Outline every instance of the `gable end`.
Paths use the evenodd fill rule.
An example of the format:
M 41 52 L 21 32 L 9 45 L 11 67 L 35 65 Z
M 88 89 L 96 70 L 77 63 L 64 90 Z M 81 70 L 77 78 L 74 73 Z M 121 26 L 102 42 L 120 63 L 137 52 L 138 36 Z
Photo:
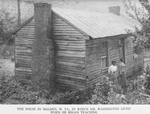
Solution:
M 67 20 L 58 14 L 54 11 L 51 12 L 58 17 L 63 21 L 70 25 L 71 26 L 79 32 L 85 36 L 89 36 L 89 35 L 84 32 L 71 23 Z M 89 37 L 85 37 L 87 38 Z

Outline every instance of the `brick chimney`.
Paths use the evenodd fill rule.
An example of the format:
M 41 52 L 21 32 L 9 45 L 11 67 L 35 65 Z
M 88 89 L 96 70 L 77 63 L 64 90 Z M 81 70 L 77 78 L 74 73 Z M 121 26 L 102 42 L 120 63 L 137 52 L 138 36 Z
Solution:
M 111 6 L 113 7 L 109 7 L 109 12 L 113 13 L 117 15 L 120 15 L 120 6 Z
M 34 38 L 35 38 L 33 43 L 32 54 L 32 74 L 33 72 L 32 81 L 34 82 L 43 89 L 43 88 L 47 88 L 48 89 L 53 87 L 54 81 L 54 50 L 52 37 L 51 32 L 52 25 L 51 24 L 51 17 L 52 13 L 51 5 L 46 3 L 35 3 L 34 6 L 34 13 L 35 29 Z

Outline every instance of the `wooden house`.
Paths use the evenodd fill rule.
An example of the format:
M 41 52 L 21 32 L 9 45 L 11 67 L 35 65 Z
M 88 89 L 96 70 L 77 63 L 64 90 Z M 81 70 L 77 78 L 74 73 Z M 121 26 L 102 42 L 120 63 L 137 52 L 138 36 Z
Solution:
M 45 30 L 42 34 L 46 34 L 48 39 L 50 39 L 52 47 L 47 53 L 50 53 L 49 56 L 54 56 L 47 62 L 53 62 L 50 66 L 52 67 L 49 71 L 54 73 L 48 75 L 55 79 L 56 83 L 60 83 L 60 86 L 65 86 L 73 88 L 82 89 L 86 87 L 92 87 L 95 83 L 100 82 L 103 76 L 108 74 L 107 70 L 112 61 L 116 61 L 118 65 L 118 63 L 121 58 L 125 61 L 126 67 L 127 76 L 131 76 L 142 68 L 144 64 L 143 57 L 143 52 L 139 53 L 135 58 L 134 48 L 132 44 L 132 36 L 127 35 L 127 30 L 134 30 L 134 26 L 140 26 L 136 21 L 122 17 L 119 13 L 115 14 L 116 8 L 115 10 L 110 8 L 111 12 L 104 13 L 95 11 L 87 11 L 75 9 L 67 9 L 53 8 L 48 4 L 40 3 L 35 4 L 35 12 L 34 16 L 29 19 L 13 32 L 15 39 L 15 74 L 17 79 L 22 80 L 31 80 L 34 76 L 35 67 L 42 64 L 36 64 L 34 60 L 35 49 L 37 51 L 36 56 L 41 55 L 39 58 L 41 59 L 42 53 L 41 49 L 38 53 L 37 48 L 41 48 L 40 45 L 48 45 L 40 42 L 43 41 L 45 36 L 41 37 L 42 35 L 39 38 L 39 32 Z M 48 19 L 42 20 L 48 16 L 50 11 L 50 22 L 46 22 Z M 41 20 L 45 24 L 38 25 Z M 40 40 L 38 45 L 35 45 L 37 40 Z M 43 29 L 45 25 L 49 30 Z M 40 72 L 40 68 L 36 71 Z M 38 62 L 43 62 L 42 60 L 40 61 Z M 46 7 L 45 9 L 42 7 Z

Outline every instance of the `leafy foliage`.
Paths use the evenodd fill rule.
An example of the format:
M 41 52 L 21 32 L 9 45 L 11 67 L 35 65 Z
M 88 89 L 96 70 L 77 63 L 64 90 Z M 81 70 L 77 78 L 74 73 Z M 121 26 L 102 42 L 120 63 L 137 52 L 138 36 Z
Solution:
M 13 79 L 15 78 L 10 78 L 10 79 L 6 81 L 6 80 L 3 81 L 2 88 L 2 97 L 1 95 L 2 103 L 8 104 L 6 103 L 11 104 L 21 104 L 27 102 L 25 103 L 30 104 L 35 103 L 36 97 L 39 94 L 36 92 L 32 92 L 31 90 L 31 86 L 22 86 Z
M 10 13 L 9 13 L 2 9 L 1 11 L 0 9 L 0 36 L 2 41 L 7 41 L 11 40 L 11 35 L 10 34 L 11 32 L 15 27 L 17 23 L 16 20 L 17 22 L 16 17 L 11 16 Z
M 94 89 L 92 88 L 87 89 L 83 91 L 63 91 L 59 89 L 55 89 L 55 92 L 46 90 L 38 90 L 34 85 L 29 85 L 25 84 L 23 85 L 17 82 L 16 82 L 14 78 L 4 78 L 3 81 L 1 91 L 2 89 L 1 98 L 1 103 L 4 104 L 150 104 L 150 97 L 149 92 L 150 90 L 149 85 L 150 81 L 145 70 L 144 74 L 132 80 L 130 78 L 127 82 L 127 93 L 123 94 L 121 87 L 119 86 L 114 85 L 111 81 L 106 80 L 101 83 L 97 83 Z
M 146 74 L 145 78 L 146 77 L 144 86 L 146 90 L 146 93 L 150 95 L 150 68 L 148 64 L 145 70 L 145 76 Z
M 104 83 L 102 84 L 98 83 L 97 85 L 96 83 L 96 87 L 94 91 L 94 95 L 92 95 L 92 99 L 91 103 L 94 104 L 107 104 L 108 102 L 108 100 L 107 100 L 110 89 L 110 87 L 108 83 Z
M 149 76 L 147 77 L 148 74 L 144 73 L 143 75 L 137 77 L 137 78 L 130 80 L 132 79 L 128 79 L 127 82 L 127 93 L 125 94 L 124 95 L 120 86 L 117 86 L 113 84 L 113 83 L 109 81 L 105 81 L 104 83 L 100 84 L 101 83 L 96 84 L 96 86 L 94 90 L 94 94 L 93 94 L 91 99 L 87 102 L 90 104 L 150 104 L 150 94 L 149 96 L 150 90 L 150 80 Z M 145 72 L 147 72 L 146 70 Z
M 91 98 L 92 89 L 86 89 L 88 90 L 80 91 L 66 92 L 66 93 L 62 95 L 58 94 L 58 96 L 55 96 L 50 102 L 50 104 L 81 104 L 86 103 L 87 100 Z
M 136 47 L 137 46 L 141 48 L 150 48 L 150 6 L 149 1 L 140 2 L 138 5 L 133 5 L 131 1 L 132 0 L 123 0 L 123 2 L 126 13 L 127 14 L 132 18 L 136 20 L 140 23 L 141 27 L 141 29 L 140 29 L 136 27 L 134 28 L 137 29 L 133 32 L 130 32 L 131 35 L 134 36 L 134 40 L 133 41 Z
M 14 77 L 8 78 L 5 77 L 2 82 L 2 88 L 0 89 L 1 93 L 1 103 L 4 104 L 82 104 L 89 99 L 90 99 L 90 94 L 91 96 L 92 89 L 88 89 L 83 91 L 63 91 L 57 88 L 55 88 L 55 91 L 43 90 L 38 90 L 34 84 L 31 85 L 27 84 L 21 84 L 17 82 L 16 81 Z

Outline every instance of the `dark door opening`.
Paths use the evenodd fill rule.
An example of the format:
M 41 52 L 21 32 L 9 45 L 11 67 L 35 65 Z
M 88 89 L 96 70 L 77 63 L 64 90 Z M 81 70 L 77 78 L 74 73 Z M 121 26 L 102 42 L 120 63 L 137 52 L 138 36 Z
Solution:
M 120 39 L 119 42 L 119 60 L 122 59 L 125 64 L 125 56 L 124 43 L 124 39 Z

